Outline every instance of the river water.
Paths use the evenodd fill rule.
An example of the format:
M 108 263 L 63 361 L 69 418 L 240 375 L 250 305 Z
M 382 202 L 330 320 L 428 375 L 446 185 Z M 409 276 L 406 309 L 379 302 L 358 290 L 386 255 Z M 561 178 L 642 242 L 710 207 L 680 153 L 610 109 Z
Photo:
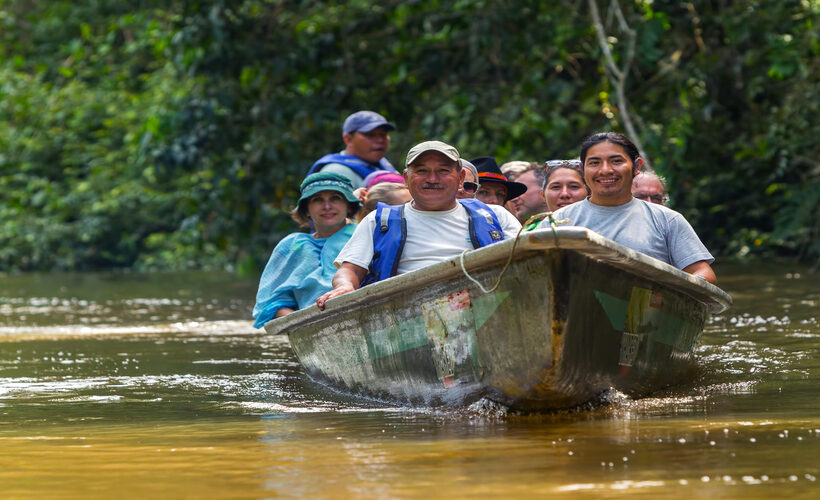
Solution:
M 227 274 L 201 273 L 154 274 L 0 275 L 0 489 L 3 498 L 61 497 L 378 498 L 567 496 L 595 498 L 635 497 L 746 497 L 781 496 L 815 498 L 820 496 L 820 362 L 820 277 L 795 264 L 716 266 L 721 285 L 735 300 L 734 308 L 711 319 L 698 352 L 700 373 L 695 381 L 637 401 L 618 393 L 606 394 L 597 407 L 546 415 L 511 415 L 501 412 L 398 407 L 360 400 L 327 389 L 306 377 L 285 339 L 267 336 L 249 325 L 256 284 Z

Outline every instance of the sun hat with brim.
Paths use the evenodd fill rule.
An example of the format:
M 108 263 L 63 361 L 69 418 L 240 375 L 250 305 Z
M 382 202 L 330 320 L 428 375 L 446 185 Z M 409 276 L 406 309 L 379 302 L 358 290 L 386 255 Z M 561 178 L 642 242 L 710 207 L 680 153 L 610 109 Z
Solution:
M 339 174 L 328 172 L 320 172 L 309 175 L 305 178 L 300 187 L 301 195 L 298 201 L 299 207 L 305 201 L 314 195 L 322 191 L 336 191 L 342 194 L 346 199 L 350 203 L 360 204 L 360 200 L 354 195 L 352 185 L 349 179 Z
M 504 185 L 507 189 L 507 196 L 505 202 L 522 195 L 528 190 L 525 184 L 513 181 L 509 181 L 505 175 L 501 171 L 494 157 L 488 156 L 473 159 L 471 161 L 475 166 L 478 172 L 478 179 L 480 184 L 492 182 L 498 183 Z
M 400 174 L 393 172 L 381 170 L 378 170 L 366 176 L 363 181 L 363 186 L 368 189 L 378 183 L 389 182 L 405 184 L 404 177 Z
M 426 141 L 416 145 L 408 151 L 405 164 L 406 167 L 410 165 L 423 154 L 430 151 L 438 152 L 442 154 L 453 161 L 458 162 L 460 155 L 456 148 L 441 141 Z
M 390 122 L 383 116 L 373 111 L 366 110 L 362 110 L 349 115 L 345 120 L 343 126 L 343 134 L 347 134 L 355 132 L 361 132 L 366 133 L 383 126 L 390 130 L 395 130 L 396 128 L 394 124 Z

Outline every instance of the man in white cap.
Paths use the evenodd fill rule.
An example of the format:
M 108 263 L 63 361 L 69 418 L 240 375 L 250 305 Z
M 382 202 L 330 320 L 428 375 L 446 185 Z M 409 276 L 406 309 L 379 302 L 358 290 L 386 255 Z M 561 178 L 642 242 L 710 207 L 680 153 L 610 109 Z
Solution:
M 390 145 L 390 139 L 389 132 L 396 129 L 395 125 L 387 121 L 385 117 L 375 112 L 367 110 L 362 110 L 348 116 L 343 125 L 343 140 L 345 144 L 345 149 L 339 153 L 325 155 L 312 165 L 307 175 L 320 171 L 336 173 L 344 176 L 350 180 L 354 189 L 362 187 L 364 178 L 371 173 L 381 170 L 396 172 L 395 168 L 385 157 Z
M 328 299 L 355 290 L 362 284 L 378 281 L 458 256 L 463 250 L 477 248 L 515 236 L 521 226 L 515 217 L 501 206 L 489 206 L 475 199 L 456 199 L 457 194 L 465 176 L 456 148 L 439 141 L 426 141 L 415 146 L 408 152 L 404 176 L 413 200 L 403 205 L 391 206 L 382 204 L 362 220 L 349 241 L 334 262 L 339 268 L 333 279 L 333 290 L 325 294 L 316 301 L 321 310 Z

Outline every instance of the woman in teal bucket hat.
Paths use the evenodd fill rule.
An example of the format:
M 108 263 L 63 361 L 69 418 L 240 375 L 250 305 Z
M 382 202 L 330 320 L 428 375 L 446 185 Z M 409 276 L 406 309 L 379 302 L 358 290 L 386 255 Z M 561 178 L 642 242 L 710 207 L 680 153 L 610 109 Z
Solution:
M 312 227 L 314 232 L 309 234 L 300 232 L 290 234 L 281 240 L 274 249 L 261 277 L 253 313 L 255 320 L 254 327 L 259 328 L 272 319 L 280 317 L 314 303 L 319 296 L 332 289 L 331 282 L 336 269 L 332 263 L 355 230 L 355 224 L 348 222 L 360 208 L 360 201 L 353 193 L 352 185 L 346 177 L 333 173 L 320 172 L 307 176 L 300 186 L 301 196 L 290 216 L 303 227 Z

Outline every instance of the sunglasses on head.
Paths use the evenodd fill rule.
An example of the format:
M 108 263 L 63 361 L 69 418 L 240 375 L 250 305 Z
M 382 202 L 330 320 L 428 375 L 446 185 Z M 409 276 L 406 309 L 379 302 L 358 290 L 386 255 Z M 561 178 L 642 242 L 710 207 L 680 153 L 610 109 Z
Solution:
M 577 159 L 573 159 L 567 160 L 560 159 L 558 160 L 548 160 L 544 163 L 546 167 L 553 167 L 566 165 L 570 166 L 581 167 L 581 161 Z
M 479 187 L 479 184 L 474 182 L 468 181 L 464 181 L 462 184 L 462 190 L 466 193 L 475 193 Z

